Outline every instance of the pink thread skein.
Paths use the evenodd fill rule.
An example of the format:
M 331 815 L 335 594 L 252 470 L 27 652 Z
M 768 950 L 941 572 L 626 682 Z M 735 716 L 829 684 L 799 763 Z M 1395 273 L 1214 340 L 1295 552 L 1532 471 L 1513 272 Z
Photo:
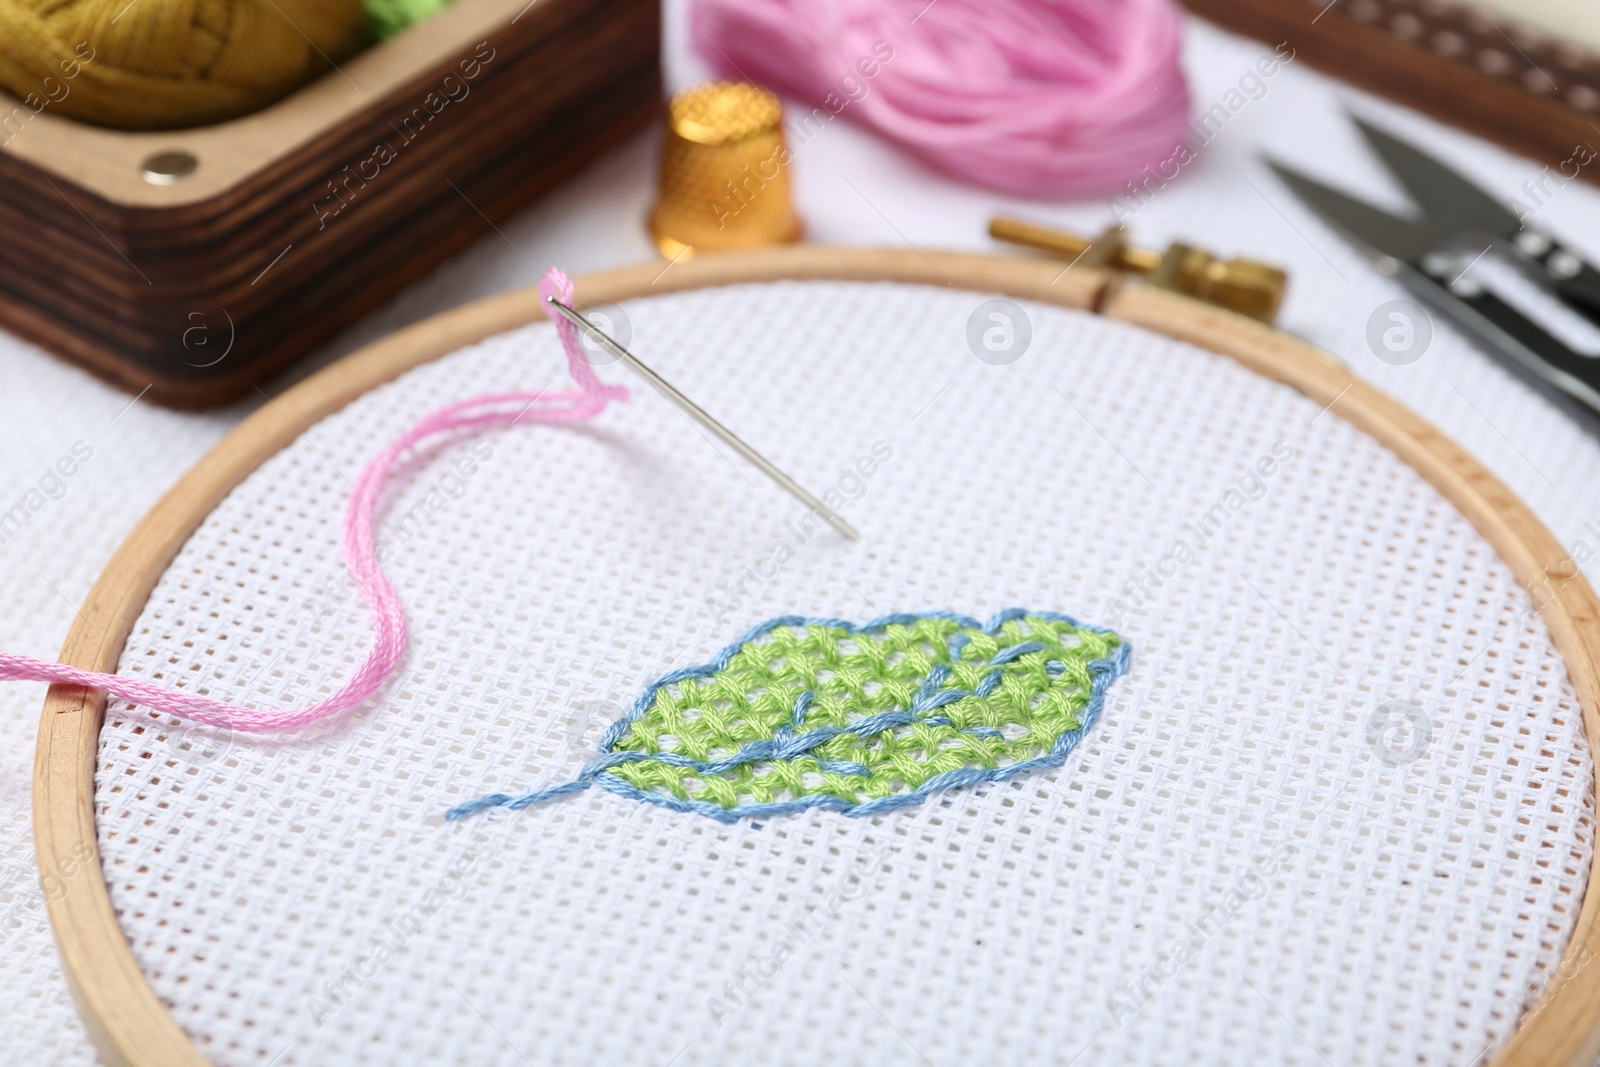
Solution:
M 393 584 L 378 564 L 375 537 L 376 516 L 384 485 L 401 457 L 428 439 L 445 434 L 530 423 L 568 424 L 595 417 L 612 401 L 626 400 L 626 388 L 599 383 L 584 353 L 577 328 L 562 318 L 554 322 L 568 359 L 569 372 L 580 389 L 486 394 L 449 404 L 426 415 L 388 445 L 363 469 L 351 492 L 345 518 L 343 540 L 346 564 L 371 612 L 375 640 L 363 665 L 336 693 L 310 706 L 276 712 L 262 711 L 114 674 L 99 673 L 0 651 L 0 680 L 25 680 L 75 684 L 104 691 L 143 706 L 205 724 L 252 733 L 303 726 L 356 706 L 375 693 L 398 667 L 408 646 L 404 612 Z M 539 283 L 540 295 L 571 303 L 573 287 L 565 273 L 553 267 Z
M 1183 16 L 1171 0 L 834 0 L 694 0 L 690 16 L 701 56 L 724 77 L 754 80 L 800 103 L 789 115 L 794 154 L 834 115 L 854 120 L 960 179 L 1003 192 L 1041 198 L 1110 192 L 1185 143 L 1190 94 L 1180 67 Z

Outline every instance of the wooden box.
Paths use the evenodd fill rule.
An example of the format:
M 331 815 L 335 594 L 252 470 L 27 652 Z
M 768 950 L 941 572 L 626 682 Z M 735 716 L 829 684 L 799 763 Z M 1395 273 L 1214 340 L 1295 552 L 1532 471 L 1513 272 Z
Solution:
M 1576 177 L 1600 185 L 1600 168 L 1586 165 L 1600 145 L 1600 57 L 1573 43 L 1561 42 L 1503 19 L 1494 19 L 1472 0 L 1182 0 L 1190 11 L 1221 26 L 1272 44 L 1287 43 L 1303 61 L 1358 86 L 1397 100 L 1545 164 L 1564 179 Z
M 660 112 L 659 0 L 461 0 L 438 16 L 358 55 L 275 105 L 236 120 L 186 131 L 129 132 L 89 126 L 0 98 L 13 111 L 0 128 L 0 325 L 148 399 L 172 406 L 201 407 L 227 401 L 297 359 Z

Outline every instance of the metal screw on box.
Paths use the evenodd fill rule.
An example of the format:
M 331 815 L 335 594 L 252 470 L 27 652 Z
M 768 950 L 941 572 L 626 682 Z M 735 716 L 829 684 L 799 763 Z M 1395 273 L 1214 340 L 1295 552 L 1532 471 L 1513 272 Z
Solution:
M 649 222 L 650 235 L 662 255 L 677 261 L 698 250 L 741 248 L 797 241 L 803 230 L 793 208 L 788 168 L 790 159 L 782 128 L 782 107 L 776 95 L 746 83 L 720 82 L 688 88 L 673 98 L 668 108 L 666 136 L 662 148 L 659 194 Z
M 197 169 L 198 161 L 193 154 L 183 151 L 165 151 L 147 158 L 142 165 L 141 176 L 145 182 L 156 185 L 168 185 L 173 184 L 187 177 Z

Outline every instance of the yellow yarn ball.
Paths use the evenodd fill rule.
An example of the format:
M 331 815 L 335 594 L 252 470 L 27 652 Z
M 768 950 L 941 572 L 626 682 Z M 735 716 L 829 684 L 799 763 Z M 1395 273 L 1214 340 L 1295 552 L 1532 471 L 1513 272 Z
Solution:
M 97 124 L 134 129 L 156 129 L 202 125 L 236 117 L 273 102 L 361 47 L 367 40 L 366 17 L 361 0 L 0 0 L 0 84 L 34 111 L 43 110 Z

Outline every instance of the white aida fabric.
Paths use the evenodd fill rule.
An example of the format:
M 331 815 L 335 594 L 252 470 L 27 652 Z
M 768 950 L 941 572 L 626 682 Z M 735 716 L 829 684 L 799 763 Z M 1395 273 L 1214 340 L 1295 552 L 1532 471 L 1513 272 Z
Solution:
M 201 416 L 158 410 L 32 348 L 0 336 L 0 584 L 7 601 L 0 613 L 0 648 L 46 658 L 55 657 L 89 587 L 129 528 L 155 503 L 161 493 L 225 433 L 238 414 L 232 409 Z M 35 733 L 46 690 L 43 684 L 0 685 L 0 996 L 0 1064 L 86 1066 L 97 1062 L 70 999 L 51 933 L 31 838 L 31 789 Z M 56 892 L 70 884 L 57 879 Z
M 891 284 L 783 283 L 662 296 L 625 305 L 636 351 L 809 487 L 840 492 L 863 541 L 794 534 L 801 508 L 647 389 L 585 428 L 523 427 L 445 446 L 419 458 L 388 502 L 386 538 L 414 640 L 402 673 L 370 709 L 316 736 L 266 740 L 176 728 L 165 717 L 114 704 L 103 734 L 97 785 L 100 845 L 114 903 L 141 966 L 178 1021 L 217 1064 L 1213 1063 L 1472 1064 L 1506 1040 L 1552 976 L 1575 920 L 1593 847 L 1593 770 L 1564 666 L 1508 569 L 1452 506 L 1376 442 L 1300 396 L 1212 354 L 1089 315 L 1024 302 L 1032 346 L 1008 367 L 980 362 L 967 346 L 968 320 L 988 295 Z M 944 609 L 983 617 L 1015 605 L 1114 626 L 1133 643 L 1133 669 L 1111 687 L 1101 720 L 1063 767 L 866 820 L 820 811 L 728 826 L 594 790 L 526 810 L 442 824 L 445 808 L 488 791 L 517 792 L 570 780 L 591 759 L 599 731 L 661 673 L 702 662 L 753 624 L 781 613 L 848 617 Z M 350 478 L 383 442 L 427 409 L 472 393 L 560 381 L 562 356 L 543 324 L 491 339 L 406 375 L 318 424 L 226 498 L 161 578 L 127 646 L 121 671 L 260 706 L 290 706 L 331 693 L 365 653 L 369 624 L 343 578 L 336 536 Z
M 1178 179 L 1130 216 L 1127 201 L 1017 202 L 943 178 L 844 120 L 808 141 L 792 172 L 797 202 L 815 242 L 1012 252 L 985 236 L 988 217 L 1001 210 L 1091 234 L 1122 217 L 1139 244 L 1159 248 L 1172 238 L 1284 265 L 1293 277 L 1280 323 L 1347 362 L 1355 372 L 1407 402 L 1489 465 L 1555 531 L 1595 583 L 1600 581 L 1600 449 L 1595 439 L 1439 322 L 1426 357 L 1409 366 L 1391 367 L 1374 356 L 1365 332 L 1383 303 L 1406 296 L 1294 200 L 1258 159 L 1264 150 L 1398 210 L 1406 200 L 1349 123 L 1346 108 L 1355 108 L 1463 169 L 1493 194 L 1532 210 L 1534 220 L 1593 258 L 1600 256 L 1600 188 L 1546 179 L 1540 165 L 1321 75 L 1297 60 L 1269 80 L 1266 95 L 1249 101 Z M 0 335 L 0 484 L 9 508 L 80 438 L 96 451 L 65 496 L 34 514 L 26 535 L 0 543 L 0 573 L 13 610 L 0 613 L 0 647 L 48 657 L 59 650 L 81 599 L 126 531 L 246 408 L 203 416 L 158 411 L 142 401 L 118 417 L 128 398 L 11 336 Z M 532 283 L 551 261 L 577 272 L 637 262 L 653 253 L 641 224 L 654 195 L 655 133 L 646 134 L 608 157 L 368 318 L 302 368 L 468 299 Z M 10 1009 L 0 1014 L 0 1063 L 91 1064 L 95 1056 L 70 1003 L 44 913 L 30 836 L 29 783 L 42 686 L 16 685 L 0 690 L 0 804 L 1 990 Z M 1197 112 L 1224 101 L 1268 47 L 1189 19 L 1185 60 Z M 691 50 L 697 38 L 679 3 L 663 5 L 665 81 L 674 90 L 710 76 Z

